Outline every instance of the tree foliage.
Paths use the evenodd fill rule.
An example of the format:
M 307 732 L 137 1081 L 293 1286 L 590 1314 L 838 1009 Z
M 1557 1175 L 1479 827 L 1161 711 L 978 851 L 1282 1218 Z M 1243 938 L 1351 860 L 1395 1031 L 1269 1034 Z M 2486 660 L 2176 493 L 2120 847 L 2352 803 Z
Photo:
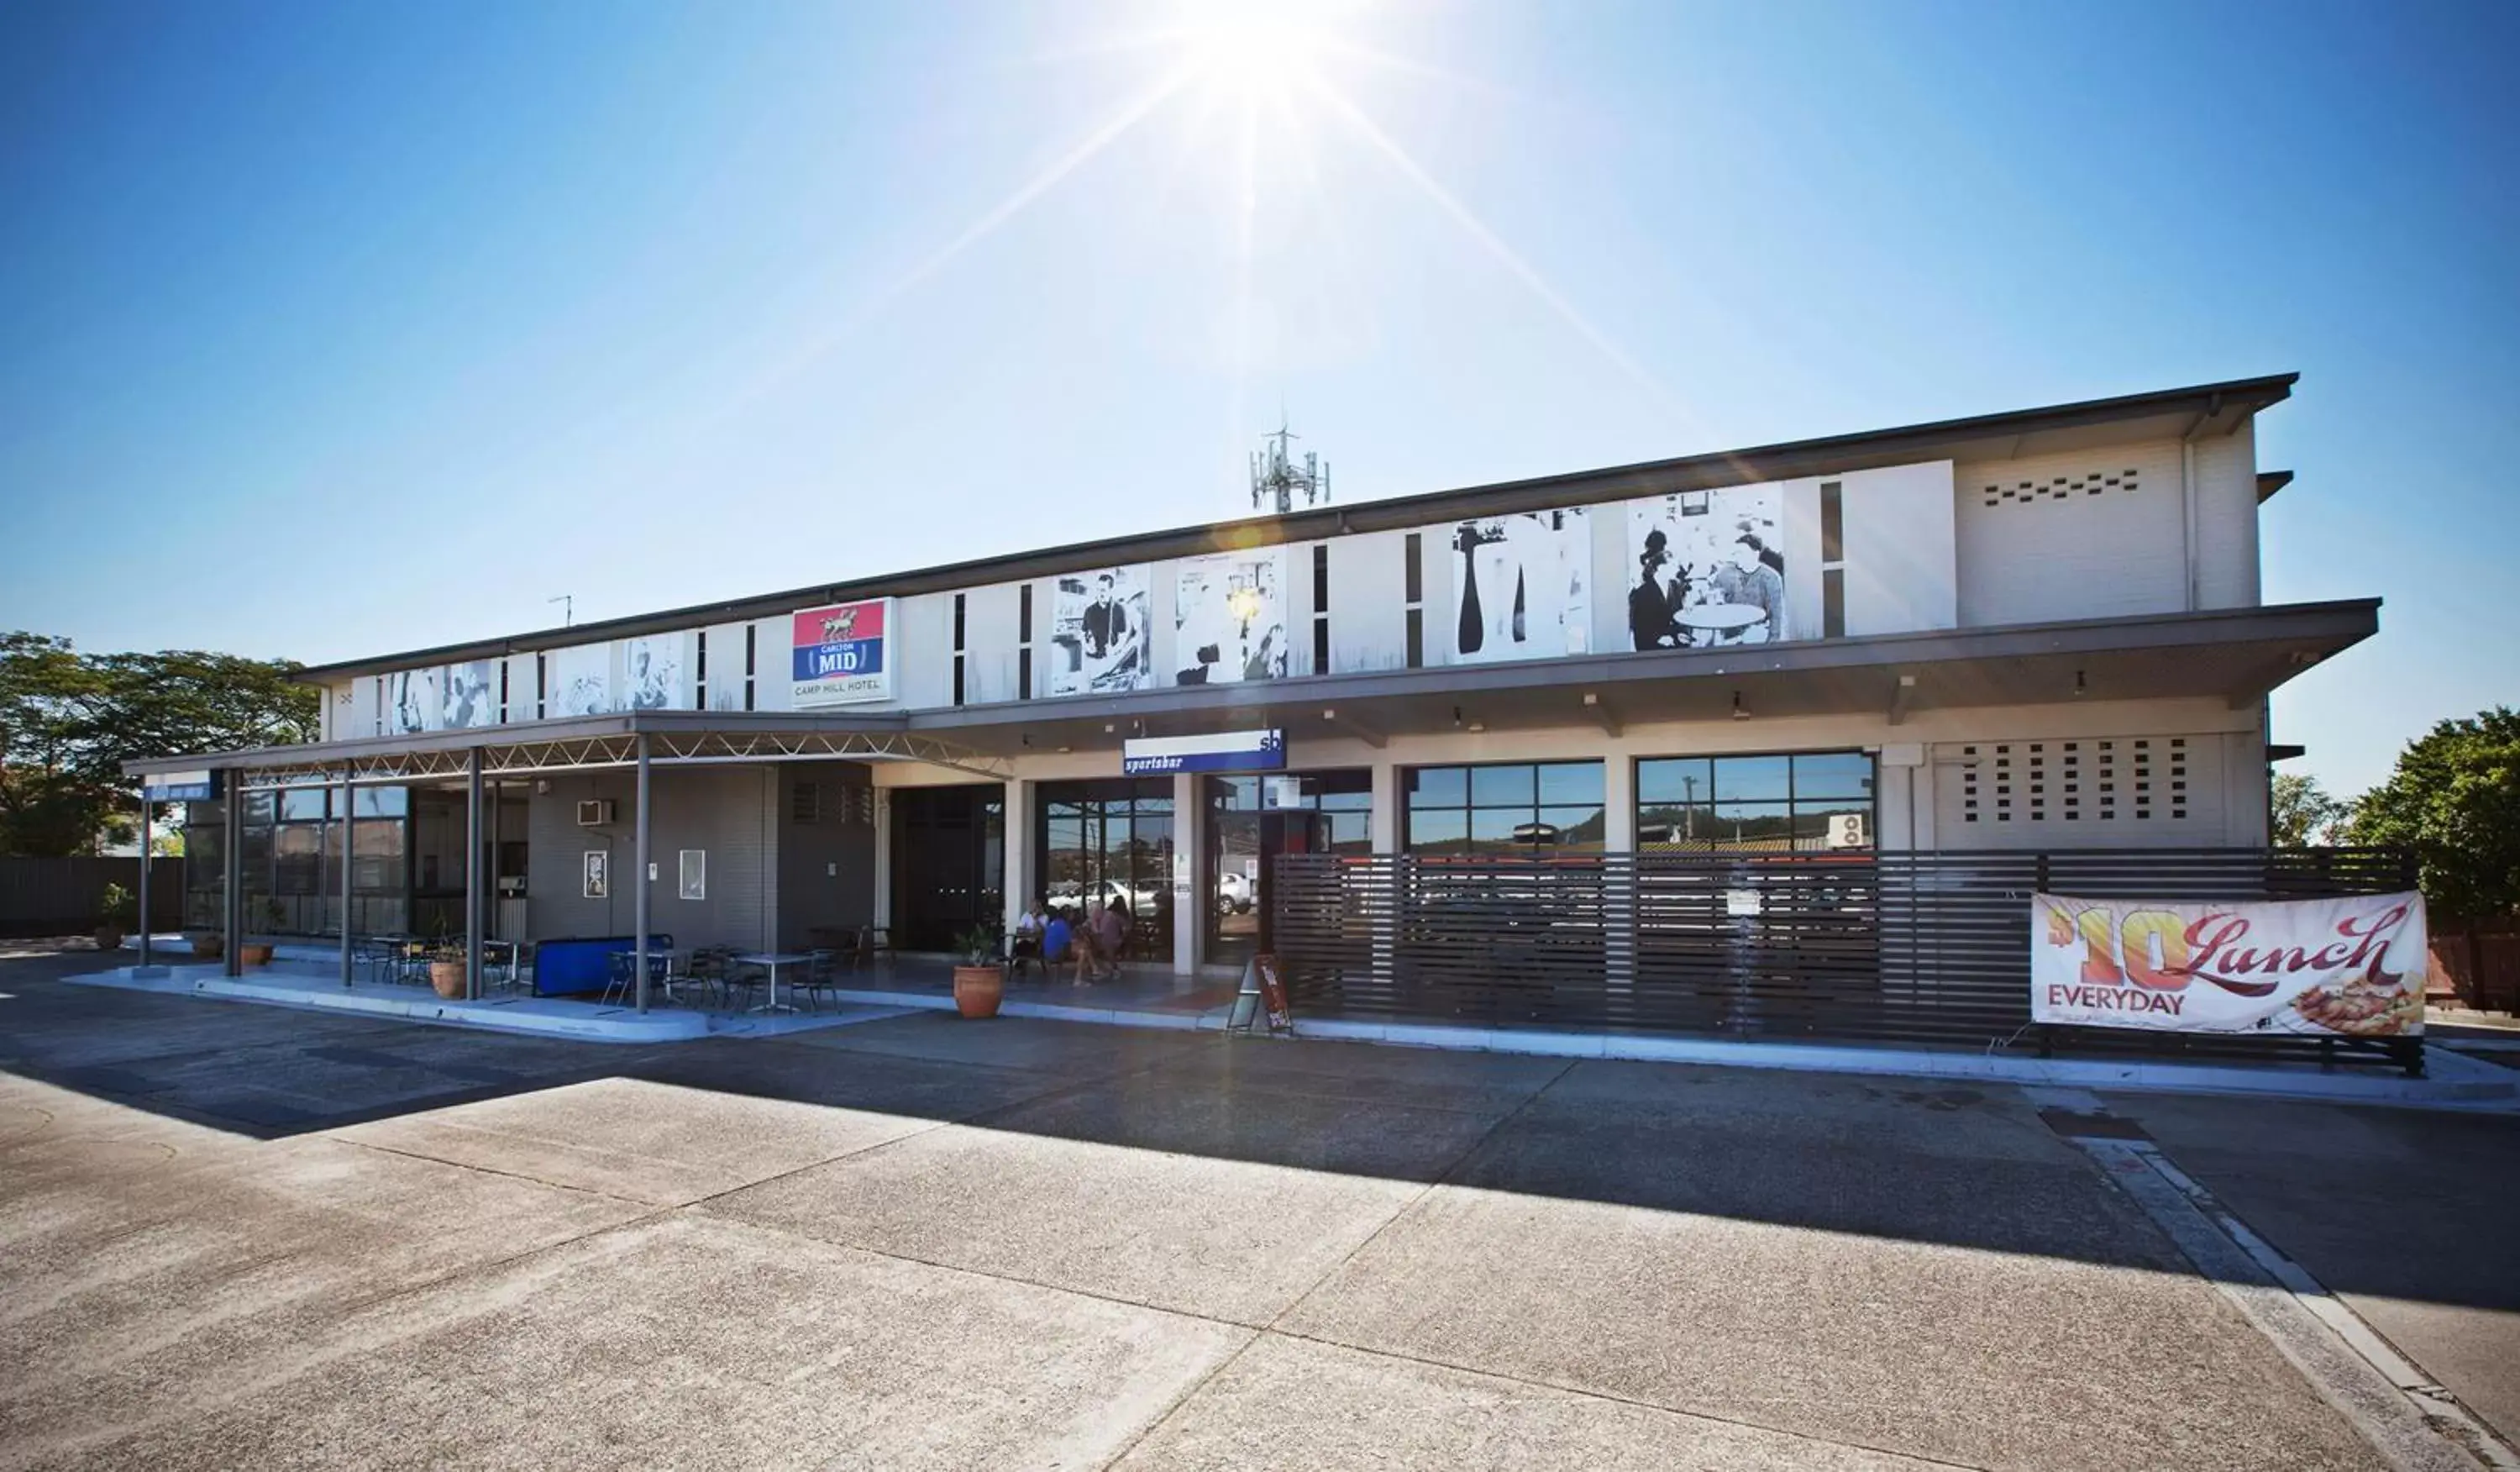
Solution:
M 68 640 L 23 632 L 0 633 L 0 853 L 53 855 L 85 853 L 131 833 L 137 816 L 136 783 L 121 770 L 127 759 L 306 742 L 315 738 L 321 693 L 291 678 L 298 665 L 198 651 L 82 655 Z
M 2315 777 L 2277 773 L 2271 782 L 2272 821 L 2275 845 L 2280 848 L 2298 849 L 2335 844 L 2351 810 L 2348 804 L 2327 794 Z
M 2421 884 L 2429 903 L 2450 916 L 2476 917 L 2520 912 L 2520 713 L 2498 706 L 2472 718 L 2445 720 L 2404 749 L 2390 777 L 2356 804 L 2351 832 L 2356 843 L 2408 848 L 2421 862 Z

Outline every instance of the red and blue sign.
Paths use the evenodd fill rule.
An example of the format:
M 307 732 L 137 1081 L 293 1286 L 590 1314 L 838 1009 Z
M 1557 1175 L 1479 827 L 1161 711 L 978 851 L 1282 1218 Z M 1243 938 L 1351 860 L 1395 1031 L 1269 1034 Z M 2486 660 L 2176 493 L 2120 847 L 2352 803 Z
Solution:
M 891 665 L 887 648 L 892 599 L 881 598 L 796 611 L 792 618 L 792 705 L 798 709 L 887 700 L 892 697 Z

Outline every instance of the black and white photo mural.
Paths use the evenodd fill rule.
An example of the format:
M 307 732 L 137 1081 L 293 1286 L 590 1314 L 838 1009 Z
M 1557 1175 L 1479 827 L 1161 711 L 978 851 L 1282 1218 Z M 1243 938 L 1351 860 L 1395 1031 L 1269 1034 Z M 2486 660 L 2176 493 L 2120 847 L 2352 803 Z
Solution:
M 445 669 L 440 729 L 463 729 L 496 724 L 500 717 L 497 682 L 497 666 L 487 661 L 455 664 Z
M 1639 650 L 1778 642 L 1794 636 L 1788 624 L 1781 530 L 1783 496 L 1780 484 L 1762 483 L 1645 497 L 1628 502 L 1627 623 L 1632 647 Z
M 413 734 L 441 729 L 444 713 L 442 699 L 445 669 L 434 667 L 426 668 L 401 670 L 385 676 L 384 733 L 389 734 Z
M 609 713 L 613 710 L 610 645 L 596 644 L 552 651 L 546 656 L 547 713 L 553 718 Z
M 624 710 L 688 709 L 692 700 L 692 681 L 686 670 L 684 651 L 690 635 L 678 633 L 622 640 L 625 692 Z
M 1588 654 L 1591 611 L 1590 584 L 1591 539 L 1586 512 L 1577 508 L 1463 521 L 1454 529 L 1449 543 L 1455 563 L 1452 631 L 1453 664 L 1469 664 Z
M 1064 575 L 1058 577 L 1051 625 L 1048 693 L 1053 696 L 1115 693 L 1147 688 L 1151 682 L 1149 634 L 1149 570 L 1143 565 Z
M 1288 669 L 1282 551 L 1271 549 L 1258 552 L 1216 554 L 1183 559 L 1178 565 L 1175 607 L 1175 684 L 1215 684 L 1283 677 Z

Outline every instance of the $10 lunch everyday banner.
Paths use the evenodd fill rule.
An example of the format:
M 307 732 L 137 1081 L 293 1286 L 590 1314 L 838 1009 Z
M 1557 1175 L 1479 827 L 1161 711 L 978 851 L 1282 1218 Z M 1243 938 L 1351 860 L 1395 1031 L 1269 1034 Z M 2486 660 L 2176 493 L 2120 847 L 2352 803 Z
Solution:
M 2421 895 L 2408 893 L 2303 901 L 2189 902 L 2088 898 L 2040 894 L 2032 900 L 2032 1011 L 2034 1022 L 2203 1033 L 2374 1036 L 2412 1035 L 2421 1033 L 2429 949 Z

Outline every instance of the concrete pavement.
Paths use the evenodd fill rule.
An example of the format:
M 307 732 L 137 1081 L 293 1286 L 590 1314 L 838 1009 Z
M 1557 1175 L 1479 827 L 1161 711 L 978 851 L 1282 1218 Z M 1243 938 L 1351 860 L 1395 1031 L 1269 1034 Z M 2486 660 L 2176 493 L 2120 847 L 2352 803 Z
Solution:
M 637 1049 L 518 1039 L 55 985 L 58 962 L 0 960 L 0 1466 L 1631 1467 L 1712 1466 L 2374 1467 L 2379 1453 L 2017 1089 L 1694 1067 L 1555 1060 L 915 1016 L 766 1040 Z M 2305 1263 L 2371 1241 L 2451 1245 L 2511 1219 L 2495 1192 L 2419 1188 L 2437 1168 L 2478 1173 L 2509 1159 L 2513 1122 L 2379 1110 L 2398 1175 L 2340 1161 L 2333 1179 L 2370 1181 L 2343 1218 L 2288 1159 L 2344 1129 L 2311 1106 L 2123 1096 L 2110 1101 Z M 2501 1405 L 2514 1306 L 2458 1272 L 2334 1285 L 2463 1326 L 2439 1338 L 2471 1405 Z M 2421 1127 L 2456 1117 L 2449 1153 Z

